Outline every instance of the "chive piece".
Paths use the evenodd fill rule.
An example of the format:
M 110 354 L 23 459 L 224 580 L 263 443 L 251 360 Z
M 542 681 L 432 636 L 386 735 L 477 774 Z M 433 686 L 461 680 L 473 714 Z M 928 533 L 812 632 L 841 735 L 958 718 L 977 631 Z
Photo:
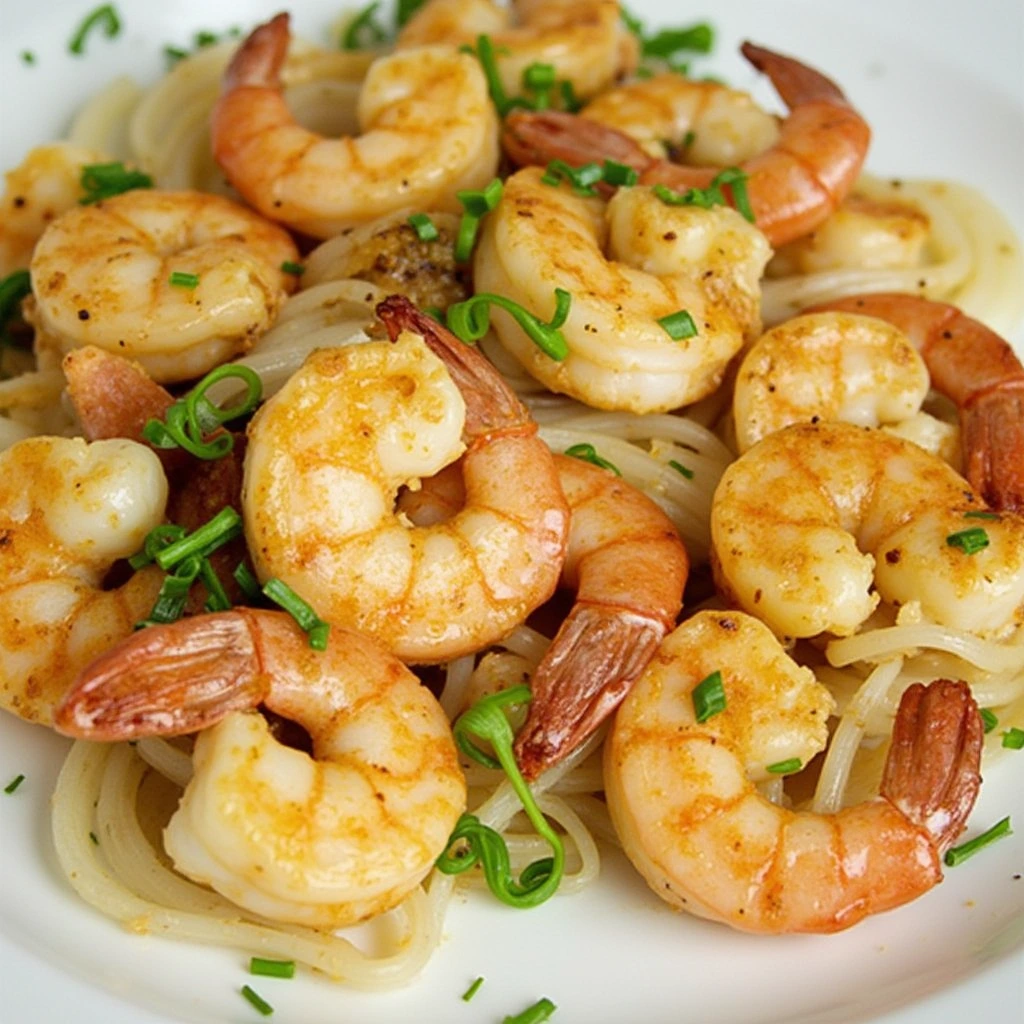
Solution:
M 1024 730 L 1017 727 L 1013 727 L 1003 732 L 1001 744 L 1002 748 L 1018 750 L 1024 749 Z
M 260 585 L 256 577 L 245 562 L 241 562 L 236 568 L 233 573 L 233 577 L 247 599 L 251 601 L 259 600 L 262 595 Z
M 30 272 L 26 268 L 12 272 L 0 281 L 0 344 L 5 344 L 10 342 L 7 326 L 9 322 L 20 319 L 22 300 L 32 292 Z
M 635 36 L 642 42 L 644 34 L 644 27 L 642 21 L 620 4 L 619 11 L 621 20 L 629 32 Z
M 489 35 L 484 34 L 477 36 L 477 43 L 475 51 L 472 47 L 466 46 L 467 51 L 475 56 L 480 64 L 488 84 L 488 91 L 500 117 L 504 117 L 514 105 L 521 105 L 508 99 L 498 71 L 495 48 Z
M 975 527 L 950 534 L 946 538 L 946 545 L 959 548 L 965 555 L 971 555 L 980 551 L 987 547 L 990 543 L 987 533 L 983 528 Z
M 733 167 L 725 169 L 715 176 L 707 189 L 691 188 L 681 192 L 677 192 L 662 184 L 652 185 L 652 193 L 664 203 L 671 206 L 692 205 L 707 209 L 715 205 L 730 205 L 724 189 L 729 189 L 736 210 L 750 222 L 754 224 L 755 218 L 746 189 L 747 174 L 739 168 Z
M 269 959 L 253 956 L 250 961 L 249 970 L 251 974 L 255 975 L 289 979 L 294 977 L 296 966 L 295 961 L 286 961 Z
M 563 454 L 588 462 L 603 469 L 609 470 L 618 476 L 622 476 L 621 472 L 614 464 L 600 456 L 593 445 L 589 443 L 581 443 L 568 447 Z
M 99 839 L 94 832 L 90 831 L 88 836 L 94 845 L 100 846 Z
M 208 558 L 201 560 L 200 576 L 207 590 L 208 596 L 203 609 L 208 612 L 217 612 L 230 610 L 233 606 L 217 573 Z
M 800 770 L 803 765 L 801 759 L 797 757 L 792 757 L 766 766 L 766 771 L 775 774 L 789 774 Z
M 464 210 L 457 233 L 454 256 L 457 263 L 467 263 L 471 255 L 480 222 L 484 216 L 496 207 L 501 197 L 503 186 L 500 178 L 495 178 L 482 190 L 458 190 L 455 195 L 463 205 Z
M 478 976 L 461 996 L 462 1001 L 467 1002 L 471 1001 L 484 982 L 484 978 L 482 976 Z
M 408 223 L 413 227 L 420 241 L 427 242 L 435 240 L 439 237 L 439 232 L 428 214 L 424 213 L 414 213 L 407 218 Z
M 14 793 L 19 787 L 25 779 L 25 774 L 19 774 L 9 782 L 4 788 L 4 792 L 9 795 Z
M 115 7 L 111 4 L 104 4 L 87 15 L 81 23 L 69 43 L 69 51 L 77 56 L 84 53 L 86 40 L 90 33 L 97 28 L 101 29 L 108 38 L 115 38 L 121 30 L 121 24 Z
M 418 10 L 426 0 L 398 0 L 395 16 L 396 28 L 402 28 L 407 22 Z
M 171 544 L 183 538 L 188 532 L 185 527 L 174 524 L 162 524 L 151 530 L 144 539 L 142 549 L 128 559 L 131 569 L 136 570 L 154 562 L 157 554 Z
M 509 313 L 528 336 L 543 352 L 555 361 L 561 361 L 567 358 L 569 351 L 568 344 L 560 330 L 567 318 L 571 302 L 571 294 L 563 289 L 555 288 L 556 308 L 551 323 L 545 323 L 522 306 L 510 299 L 493 293 L 482 292 L 462 302 L 451 304 L 446 313 L 446 326 L 463 342 L 472 343 L 483 337 L 488 332 L 490 306 L 495 305 Z
M 356 14 L 348 25 L 341 39 L 341 49 L 350 51 L 365 48 L 371 48 L 387 40 L 389 34 L 373 19 L 380 5 L 379 0 L 374 0 Z
M 749 222 L 755 224 L 755 215 L 750 204 L 746 183 L 749 176 L 743 170 L 737 167 L 729 167 L 718 173 L 712 181 L 711 187 L 721 193 L 724 186 L 730 190 L 733 207 Z
M 200 277 L 195 274 L 178 271 L 173 271 L 170 275 L 169 282 L 172 286 L 190 289 L 195 289 L 200 284 Z
M 714 43 L 714 31 L 708 23 L 699 23 L 687 28 L 662 30 L 652 37 L 642 39 L 642 52 L 645 57 L 669 58 L 681 50 L 686 50 L 705 54 L 710 52 Z
M 676 341 L 685 340 L 694 336 L 698 333 L 697 328 L 690 313 L 685 310 L 680 310 L 674 313 L 658 319 L 657 323 L 663 328 L 672 340 Z
M 244 985 L 240 990 L 245 999 L 263 1016 L 268 1016 L 272 1015 L 274 1011 L 272 1006 L 268 1003 L 248 985 Z
M 280 267 L 282 272 L 296 276 L 300 276 L 305 273 L 306 268 L 304 265 L 291 261 L 283 261 Z
M 242 530 L 242 518 L 234 508 L 226 506 L 206 523 L 177 541 L 164 548 L 156 555 L 155 560 L 158 566 L 165 571 L 192 557 L 207 558 L 211 553 L 241 534 Z
M 21 52 L 20 59 L 27 65 L 35 65 L 37 57 L 33 51 L 26 50 Z
M 279 578 L 273 577 L 262 588 L 263 594 L 293 617 L 299 626 L 309 637 L 310 646 L 319 650 L 326 650 L 330 625 L 321 620 L 312 607 L 306 602 L 290 587 Z
M 181 48 L 167 43 L 163 48 L 163 53 L 167 61 L 169 67 L 172 67 L 179 62 L 184 59 L 189 55 L 187 51 Z
M 582 101 L 577 97 L 572 81 L 568 79 L 562 79 L 559 84 L 559 89 L 561 96 L 563 108 L 568 112 L 573 113 L 579 111 L 583 105 Z
M 690 148 L 696 140 L 696 133 L 691 129 L 685 133 L 681 141 L 681 147 L 684 151 Z
M 153 187 L 153 178 L 143 172 L 126 168 L 120 161 L 107 163 L 86 165 L 81 168 L 80 183 L 84 195 L 79 200 L 80 205 L 88 205 L 136 189 Z
M 979 712 L 982 720 L 984 732 L 988 733 L 995 729 L 998 724 L 998 717 L 989 708 L 982 708 Z
M 722 712 L 726 707 L 726 697 L 721 672 L 717 669 L 701 681 L 692 692 L 692 701 L 697 722 L 702 723 L 708 719 Z
M 596 163 L 591 162 L 576 168 L 562 160 L 553 160 L 547 164 L 545 171 L 541 178 L 542 183 L 557 187 L 564 181 L 569 182 L 576 194 L 586 196 L 597 196 L 597 190 L 593 186 L 602 180 L 604 173 L 604 169 Z
M 985 510 L 972 510 L 964 513 L 963 518 L 969 518 L 991 520 L 1000 520 L 1001 516 L 997 513 Z
M 693 479 L 695 475 L 693 470 L 690 469 L 675 460 L 668 460 L 668 465 L 678 472 L 687 479 Z
M 543 1024 L 543 1022 L 548 1021 L 557 1008 L 553 1002 L 546 998 L 542 998 L 518 1014 L 503 1017 L 503 1024 Z
M 631 186 L 637 183 L 639 176 L 637 171 L 627 165 L 610 160 L 605 160 L 603 166 L 603 181 L 614 186 Z
M 986 846 L 998 839 L 1012 834 L 1009 815 L 1002 819 L 988 830 L 965 843 L 959 846 L 949 849 L 944 856 L 944 863 L 950 867 L 957 866 Z
M 534 93 L 534 99 L 528 105 L 535 110 L 545 110 L 551 106 L 551 94 L 556 84 L 557 79 L 555 66 L 549 63 L 533 62 L 524 69 L 521 80 L 524 89 Z

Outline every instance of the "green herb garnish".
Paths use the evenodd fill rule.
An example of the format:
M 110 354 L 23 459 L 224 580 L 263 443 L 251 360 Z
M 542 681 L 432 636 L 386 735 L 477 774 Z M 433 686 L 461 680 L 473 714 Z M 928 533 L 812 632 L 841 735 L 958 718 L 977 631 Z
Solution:
M 199 285 L 200 281 L 199 275 L 178 271 L 173 271 L 168 279 L 171 286 L 194 290 Z
M 947 536 L 946 541 L 948 546 L 959 548 L 966 555 L 972 555 L 986 548 L 990 542 L 986 531 L 982 528 L 977 527 L 956 532 Z
M 568 345 L 560 330 L 566 321 L 571 303 L 571 294 L 563 289 L 555 288 L 556 308 L 551 321 L 546 323 L 511 299 L 492 293 L 480 293 L 465 301 L 451 305 L 446 314 L 447 327 L 464 342 L 471 343 L 483 337 L 489 329 L 490 305 L 495 305 L 509 313 L 529 337 L 546 355 L 559 362 L 568 356 Z
M 614 464 L 600 456 L 593 445 L 588 443 L 581 443 L 568 447 L 563 454 L 588 462 L 603 469 L 608 470 L 621 477 L 621 472 Z
M 546 998 L 542 998 L 538 1001 L 517 1014 L 504 1017 L 503 1024 L 541 1024 L 548 1021 L 557 1008 L 553 1002 Z
M 249 970 L 252 975 L 289 979 L 294 976 L 296 967 L 295 961 L 286 961 L 262 958 L 253 956 L 250 961 Z
M 469 1002 L 473 998 L 484 982 L 484 978 L 482 976 L 478 976 L 471 984 L 461 996 L 462 1001 Z
M 1006 816 L 988 830 L 980 835 L 959 846 L 949 849 L 944 856 L 944 863 L 950 867 L 956 866 L 996 840 L 1011 834 L 1010 817 Z
M 465 264 L 469 260 L 482 219 L 497 206 L 502 194 L 503 184 L 499 178 L 495 178 L 482 190 L 458 190 L 456 196 L 462 204 L 464 209 L 457 233 L 454 255 L 456 262 Z
M 727 702 L 721 672 L 717 669 L 698 684 L 692 692 L 692 701 L 697 723 L 701 723 L 725 710 Z
M 1024 730 L 1017 727 L 1011 727 L 1003 732 L 1001 744 L 1003 748 L 1017 750 L 1024 749 Z
M 76 55 L 83 55 L 85 48 L 86 38 L 96 29 L 100 29 L 109 38 L 115 38 L 121 31 L 121 22 L 113 4 L 104 4 L 87 15 L 81 23 L 69 43 L 69 51 Z
M 677 461 L 675 460 L 668 460 L 668 465 L 687 479 L 694 479 L 694 471 L 686 467 Z
M 306 268 L 304 265 L 291 261 L 283 261 L 280 268 L 282 272 L 295 276 L 300 276 L 305 273 Z
M 322 651 L 326 650 L 330 628 L 329 624 L 319 618 L 314 609 L 298 595 L 295 591 L 280 579 L 275 577 L 269 580 L 262 588 L 263 594 L 290 614 L 308 637 L 310 647 Z
M 80 205 L 88 205 L 136 189 L 153 187 L 153 179 L 143 172 L 128 169 L 119 161 L 110 163 L 86 165 L 81 168 L 80 184 L 84 194 L 79 200 Z
M 998 717 L 989 708 L 982 708 L 979 712 L 983 725 L 983 729 L 986 734 L 992 731 L 998 724 Z
M 685 340 L 695 336 L 698 332 L 696 325 L 690 313 L 685 310 L 680 310 L 674 313 L 658 319 L 657 323 L 662 327 L 672 340 L 676 341 Z
M 427 213 L 414 213 L 407 218 L 408 223 L 413 227 L 420 241 L 427 242 L 436 240 L 439 236 L 438 230 Z
M 9 795 L 14 793 L 25 780 L 25 774 L 19 774 L 11 780 L 4 788 L 4 792 Z
M 787 774 L 799 771 L 802 767 L 802 760 L 796 756 L 776 763 L 766 766 L 766 771 L 774 774 Z
M 272 1015 L 274 1011 L 272 1006 L 268 1003 L 248 985 L 244 985 L 240 990 L 245 999 L 263 1016 L 268 1016 Z

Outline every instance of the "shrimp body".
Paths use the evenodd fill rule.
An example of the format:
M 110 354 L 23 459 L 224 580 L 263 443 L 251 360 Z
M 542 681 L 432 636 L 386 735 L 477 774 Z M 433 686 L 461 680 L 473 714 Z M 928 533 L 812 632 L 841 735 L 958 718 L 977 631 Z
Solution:
M 903 332 L 874 318 L 838 313 L 806 314 L 787 321 L 766 332 L 747 352 L 738 372 L 734 389 L 733 408 L 737 446 L 742 453 L 768 434 L 792 423 L 826 420 L 847 422 L 870 427 L 907 420 L 918 412 L 928 392 L 929 376 L 923 361 Z
M 515 96 L 521 94 L 523 73 L 532 63 L 553 64 L 557 79 L 570 81 L 578 98 L 601 92 L 635 65 L 637 57 L 636 39 L 623 28 L 616 0 L 517 0 L 512 6 L 517 24 L 510 25 L 511 11 L 489 0 L 428 0 L 405 25 L 398 38 L 398 48 L 436 44 L 476 44 L 479 35 L 489 35 L 498 54 L 497 67 L 506 95 Z
M 742 162 L 741 167 L 748 175 L 747 190 L 758 227 L 775 247 L 811 232 L 835 210 L 853 187 L 867 153 L 871 130 L 832 81 L 796 60 L 745 42 L 741 52 L 757 69 L 766 73 L 791 111 L 781 124 L 777 142 L 765 151 Z M 609 158 L 637 169 L 642 184 L 663 184 L 676 189 L 707 188 L 719 168 L 693 168 L 650 156 L 631 136 L 587 118 L 556 111 L 532 112 L 514 111 L 506 120 L 503 142 L 510 155 L 518 164 L 541 163 L 560 157 L 574 165 Z
M 804 765 L 825 745 L 832 697 L 809 670 L 795 665 L 763 623 L 738 612 L 701 612 L 669 634 L 619 710 L 605 748 L 605 783 L 609 812 L 627 855 L 654 891 L 674 907 L 754 933 L 834 932 L 918 897 L 941 880 L 941 856 L 962 830 L 980 787 L 981 720 L 967 684 L 943 680 L 926 687 L 916 683 L 903 695 L 879 797 L 831 815 L 795 812 L 766 801 L 755 784 L 772 777 L 767 767 L 796 757 Z M 726 710 L 698 723 L 691 691 L 715 671 L 722 673 Z
M 971 517 L 986 508 L 964 480 L 939 458 L 900 437 L 843 423 L 791 425 L 764 438 L 727 469 L 714 495 L 711 518 L 714 576 L 727 597 L 782 635 L 807 638 L 825 632 L 841 636 L 853 634 L 881 600 L 898 605 L 917 600 L 926 620 L 996 639 L 1024 622 L 1024 519 L 1011 513 L 984 519 Z M 948 538 L 976 527 L 982 529 L 988 546 L 970 554 Z
M 278 576 L 313 604 L 323 618 L 373 634 L 405 661 L 438 662 L 476 650 L 503 636 L 554 591 L 563 554 L 569 517 L 552 458 L 525 409 L 486 360 L 397 295 L 377 310 L 396 339 L 317 351 L 257 415 L 250 428 L 243 497 L 246 532 L 259 576 Z M 416 528 L 394 508 L 400 486 L 419 487 L 419 478 L 431 476 L 464 453 L 467 504 L 450 522 Z
M 961 434 L 966 475 L 971 484 L 994 509 L 1024 512 L 1024 366 L 1006 339 L 951 305 L 901 293 L 881 293 L 844 298 L 819 306 L 815 310 L 839 310 L 879 318 L 902 330 L 919 350 L 931 377 L 932 386 L 957 404 L 960 415 Z
M 557 362 L 538 349 L 510 316 L 496 309 L 491 319 L 500 341 L 531 374 L 552 390 L 572 396 L 594 407 L 643 413 L 669 410 L 695 401 L 717 389 L 730 358 L 760 331 L 758 282 L 770 252 L 762 235 L 733 210 L 723 207 L 666 206 L 647 188 L 620 189 L 609 202 L 542 183 L 540 168 L 526 168 L 508 178 L 498 207 L 486 218 L 474 261 L 475 288 L 506 295 L 546 321 L 551 318 L 554 288 L 566 289 L 573 298 L 567 321 L 561 329 L 570 350 L 566 359 Z M 658 321 L 682 310 L 690 312 L 697 334 L 676 341 Z
M 295 279 L 281 270 L 282 263 L 299 259 L 297 249 L 285 231 L 229 199 L 209 194 L 141 189 L 68 211 L 50 225 L 36 247 L 30 266 L 36 309 L 33 319 L 41 337 L 36 343 L 64 352 L 89 344 L 138 360 L 155 380 L 169 382 L 197 377 L 247 348 L 270 326 Z
M 447 718 L 433 697 L 402 664 L 369 638 L 334 626 L 325 652 L 312 650 L 306 636 L 286 613 L 238 609 L 143 630 L 88 668 L 61 707 L 57 720 L 60 731 L 86 739 L 120 740 L 203 730 L 195 740 L 194 774 L 164 834 L 165 848 L 179 870 L 247 909 L 274 920 L 331 928 L 352 924 L 391 909 L 424 878 L 443 849 L 465 804 L 466 790 Z M 313 756 L 278 742 L 255 707 L 259 704 L 304 727 L 312 739 Z
M 88 443 L 79 439 L 37 437 L 21 441 L 0 453 L 0 706 L 32 722 L 50 724 L 54 707 L 82 667 L 129 633 L 149 613 L 160 587 L 160 572 L 139 572 L 117 589 L 103 589 L 104 576 L 115 561 L 138 552 L 147 533 L 163 521 L 168 485 L 159 461 L 151 450 L 125 439 Z
M 498 158 L 497 119 L 477 59 L 448 47 L 431 47 L 399 52 L 377 60 L 369 69 L 359 97 L 358 119 L 364 133 L 357 137 L 325 138 L 297 125 L 283 97 L 280 76 L 290 37 L 286 13 L 257 28 L 241 46 L 226 74 L 223 91 L 212 116 L 212 141 L 215 158 L 233 186 L 261 213 L 313 237 L 328 238 L 348 228 L 397 211 L 433 209 L 461 213 L 456 190 L 481 188 L 494 176 Z

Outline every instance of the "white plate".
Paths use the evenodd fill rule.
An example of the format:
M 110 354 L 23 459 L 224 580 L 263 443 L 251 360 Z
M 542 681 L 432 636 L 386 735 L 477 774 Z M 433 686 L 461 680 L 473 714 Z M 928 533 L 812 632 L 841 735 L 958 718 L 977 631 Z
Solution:
M 994 1023 L 1020 1020 L 1024 995 L 1024 788 L 1020 784 L 1024 754 L 1010 754 L 989 771 L 969 832 L 981 831 L 1009 812 L 1019 831 L 953 871 L 941 886 L 907 908 L 870 919 L 840 936 L 768 938 L 747 937 L 667 910 L 622 860 L 609 856 L 603 878 L 590 891 L 525 913 L 508 910 L 479 895 L 457 902 L 448 918 L 446 940 L 417 984 L 392 994 L 359 996 L 309 975 L 291 982 L 257 979 L 255 986 L 275 1007 L 280 1022 L 493 1022 L 546 994 L 560 1006 L 555 1020 L 569 1022 L 698 1021 L 704 1024 L 805 1024 L 873 1019 L 902 1024 L 969 1019 Z M 910 0 L 746 3 L 711 0 L 691 11 L 714 20 L 721 38 L 710 66 L 743 88 L 757 79 L 733 52 L 742 36 L 805 58 L 841 83 L 876 131 L 868 168 L 880 174 L 956 178 L 984 189 L 1024 235 L 1024 122 L 1021 72 L 1024 11 L 1018 0 L 934 0 L 926 5 Z M 11 1024 L 74 1020 L 83 1024 L 165 1024 L 169 1021 L 250 1022 L 260 1019 L 237 993 L 247 979 L 243 954 L 129 935 L 78 901 L 57 873 L 49 835 L 48 802 L 63 746 L 58 738 L 0 715 L 0 785 L 21 772 L 27 779 L 14 796 L 1 796 L 0 1019 Z M 0 68 L 2 95 L 0 166 L 12 166 L 29 146 L 56 136 L 79 101 L 115 73 L 130 71 L 148 80 L 160 73 L 162 43 L 184 43 L 195 29 L 253 23 L 274 9 L 255 0 L 120 1 L 124 32 L 114 42 L 93 35 L 85 58 L 69 57 L 65 45 L 93 0 L 22 3 L 4 2 Z M 325 0 L 297 0 L 299 32 L 315 36 L 335 10 Z M 630 6 L 656 24 L 680 20 L 679 5 L 637 0 Z M 470 1005 L 458 997 L 477 974 L 487 980 Z M 32 68 L 18 58 L 26 48 L 38 55 Z

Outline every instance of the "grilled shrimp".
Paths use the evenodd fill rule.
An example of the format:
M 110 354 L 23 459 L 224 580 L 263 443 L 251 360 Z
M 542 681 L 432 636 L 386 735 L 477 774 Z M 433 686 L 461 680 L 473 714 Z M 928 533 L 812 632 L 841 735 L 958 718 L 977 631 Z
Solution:
M 57 714 L 57 727 L 70 736 L 107 741 L 195 732 L 194 773 L 164 834 L 165 847 L 178 870 L 245 908 L 270 919 L 327 928 L 349 925 L 391 909 L 422 881 L 443 849 L 465 804 L 466 789 L 448 722 L 438 703 L 409 670 L 368 637 L 333 627 L 325 652 L 311 649 L 307 637 L 286 613 L 237 609 L 146 629 L 107 654 L 84 671 Z M 276 741 L 264 717 L 253 709 L 259 704 L 305 728 L 312 740 L 312 756 Z
M 879 293 L 840 299 L 815 307 L 815 311 L 836 310 L 880 318 L 902 330 L 919 350 L 931 377 L 931 385 L 958 405 L 966 477 L 992 508 L 1024 513 L 1024 366 L 1008 342 L 989 328 L 950 305 L 903 293 Z
M 770 251 L 762 235 L 733 210 L 725 207 L 666 206 L 647 188 L 621 189 L 609 202 L 543 183 L 540 168 L 525 168 L 507 179 L 499 204 L 486 218 L 474 261 L 475 289 L 507 296 L 544 320 L 550 319 L 556 287 L 570 292 L 573 301 L 562 331 L 570 352 L 561 362 L 540 351 L 509 315 L 496 309 L 491 320 L 499 340 L 531 374 L 549 388 L 601 409 L 623 409 L 639 413 L 669 410 L 700 399 L 718 388 L 730 357 L 760 332 L 758 283 Z M 658 320 L 686 310 L 692 318 L 697 333 L 677 341 Z
M 801 237 L 823 222 L 853 187 L 867 153 L 871 130 L 832 81 L 798 61 L 745 42 L 741 52 L 757 69 L 766 73 L 791 111 L 781 125 L 778 141 L 770 149 L 740 164 L 748 176 L 747 189 L 757 225 L 774 247 Z M 609 158 L 638 170 L 642 184 L 662 184 L 678 189 L 707 187 L 719 169 L 688 167 L 651 156 L 631 136 L 583 117 L 556 111 L 534 112 L 515 111 L 506 119 L 503 140 L 507 153 L 517 164 L 545 163 L 557 157 L 575 165 Z
M 826 631 L 841 637 L 855 632 L 882 600 L 897 605 L 916 600 L 925 619 L 995 639 L 1024 622 L 1024 518 L 1012 513 L 992 514 L 963 478 L 936 456 L 901 438 L 844 423 L 795 424 L 767 436 L 726 469 L 713 498 L 711 524 L 715 578 L 725 595 L 781 635 L 810 638 Z M 958 540 L 966 530 L 984 543 L 980 549 Z
M 139 189 L 68 211 L 49 225 L 35 249 L 30 267 L 36 308 L 32 318 L 37 329 L 37 347 L 65 352 L 89 344 L 138 360 L 156 381 L 171 382 L 195 378 L 249 347 L 270 325 L 295 281 L 281 266 L 298 259 L 297 249 L 286 231 L 238 204 L 217 195 Z
M 667 637 L 619 710 L 605 748 L 605 783 L 609 812 L 627 855 L 655 893 L 674 907 L 754 933 L 834 932 L 919 897 L 941 880 L 941 858 L 963 829 L 980 787 L 979 766 L 984 728 L 967 684 L 940 679 L 926 687 L 917 682 L 903 693 L 879 797 L 829 815 L 795 812 L 766 801 L 755 784 L 772 777 L 767 768 L 794 758 L 803 766 L 825 746 L 832 698 L 809 670 L 795 665 L 765 625 L 739 612 L 701 612 Z M 713 672 L 721 673 L 726 709 L 699 723 L 694 711 L 693 690 Z
M 498 158 L 497 121 L 484 76 L 476 59 L 451 47 L 431 47 L 399 52 L 379 59 L 369 69 L 359 97 L 358 119 L 364 134 L 328 140 L 298 125 L 283 99 L 280 74 L 290 40 L 288 14 L 281 14 L 255 30 L 242 44 L 227 70 L 222 93 L 212 116 L 213 155 L 233 186 L 261 213 L 315 238 L 329 238 L 345 229 L 399 210 L 436 210 L 462 212 L 455 191 L 482 187 L 494 176 Z
M 486 360 L 400 296 L 393 296 L 377 308 L 394 342 L 375 342 L 314 352 L 299 372 L 258 412 L 250 428 L 243 497 L 246 532 L 259 577 L 278 576 L 316 607 L 322 618 L 372 634 L 406 662 L 438 662 L 479 649 L 503 636 L 555 590 L 570 518 L 552 458 L 524 407 Z M 434 474 L 465 452 L 466 507 L 448 523 L 416 528 L 393 509 L 398 488 Z

